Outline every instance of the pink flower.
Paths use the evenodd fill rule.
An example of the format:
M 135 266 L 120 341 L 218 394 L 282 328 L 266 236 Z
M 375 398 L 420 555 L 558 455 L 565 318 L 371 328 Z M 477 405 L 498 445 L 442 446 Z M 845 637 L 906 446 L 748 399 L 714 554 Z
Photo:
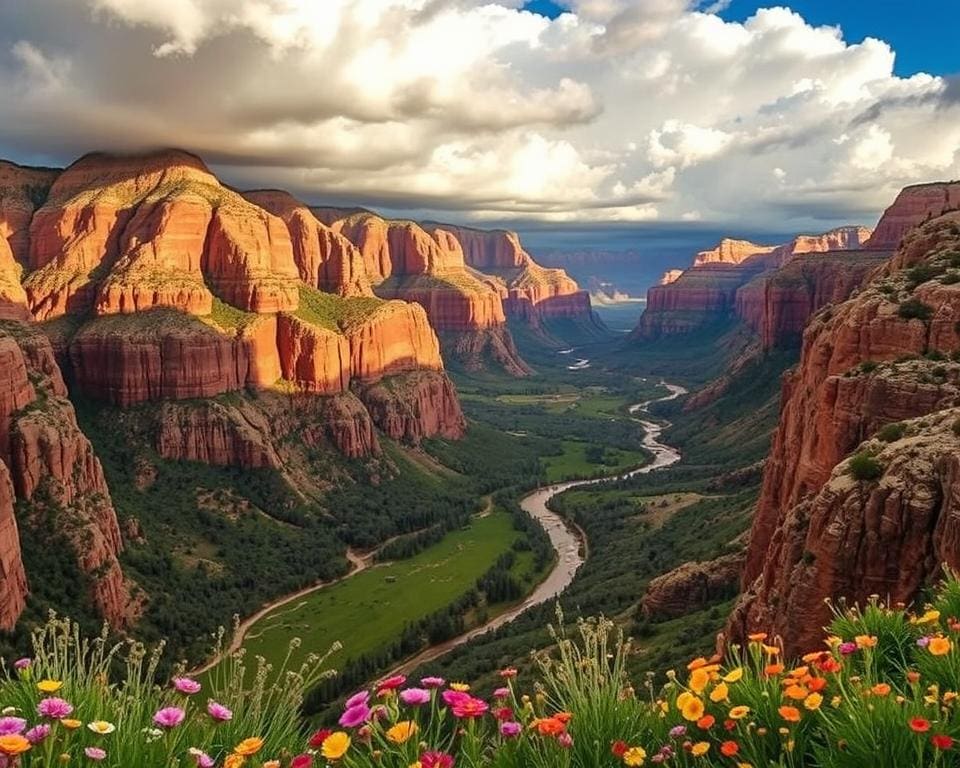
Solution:
M 179 677 L 172 679 L 173 686 L 177 691 L 186 695 L 192 695 L 198 693 L 201 689 L 201 684 L 192 679 L 185 677 Z
M 366 704 L 360 704 L 353 707 L 348 708 L 341 716 L 338 721 L 341 726 L 351 728 L 359 726 L 367 722 L 372 712 Z
M 49 735 L 52 727 L 48 724 L 39 724 L 28 730 L 24 735 L 31 744 L 35 745 L 40 743 L 46 739 Z
M 412 706 L 420 706 L 429 702 L 431 695 L 428 690 L 421 688 L 409 688 L 400 692 L 400 699 L 405 705 Z
M 450 690 L 446 690 L 440 695 L 447 706 L 452 707 L 459 703 L 472 698 L 468 693 Z
M 73 706 L 63 699 L 56 697 L 52 697 L 41 700 L 37 707 L 38 714 L 42 717 L 59 720 L 68 717 L 73 711 Z
M 18 734 L 22 734 L 26 728 L 27 723 L 25 719 L 14 717 L 0 717 L 0 736 Z
M 564 748 L 570 748 L 573 744 L 573 738 L 568 732 L 564 731 L 557 737 L 557 741 L 560 746 Z
M 216 761 L 206 753 L 199 749 L 191 747 L 188 751 L 190 755 L 194 757 L 196 765 L 200 768 L 213 768 Z
M 486 713 L 489 708 L 486 702 L 477 698 L 468 696 L 466 700 L 460 701 L 451 706 L 451 711 L 454 716 L 461 719 L 479 717 Z
M 313 759 L 311 755 L 307 754 L 302 754 L 293 758 L 290 764 L 290 768 L 310 768 L 313 764 Z
M 420 757 L 420 761 L 422 768 L 453 768 L 454 764 L 454 758 L 448 754 L 441 752 L 432 751 L 424 752 Z
M 20 671 L 27 669 L 32 665 L 32 659 L 25 657 L 19 659 L 15 661 L 13 666 L 15 670 Z
M 104 760 L 107 756 L 106 750 L 96 747 L 88 747 L 84 749 L 84 754 L 90 759 L 98 762 Z
M 370 695 L 369 691 L 364 690 L 353 695 L 347 699 L 344 705 L 344 709 L 349 709 L 361 704 L 365 705 L 369 702 Z
M 501 722 L 500 729 L 500 733 L 506 738 L 515 738 L 521 733 L 522 727 L 520 723 L 512 721 Z
M 184 710 L 178 707 L 167 707 L 161 709 L 154 714 L 153 721 L 156 725 L 164 728 L 171 729 L 181 724 L 185 718 L 185 714 Z
M 420 680 L 422 687 L 429 689 L 434 689 L 443 687 L 445 684 L 445 679 L 438 677 L 425 677 Z
M 510 694 L 510 689 L 503 687 L 495 689 L 492 696 L 496 699 L 503 699 L 507 698 Z
M 211 718 L 219 722 L 224 722 L 232 720 L 233 715 L 232 711 L 225 706 L 213 700 L 209 700 L 207 706 L 207 712 Z

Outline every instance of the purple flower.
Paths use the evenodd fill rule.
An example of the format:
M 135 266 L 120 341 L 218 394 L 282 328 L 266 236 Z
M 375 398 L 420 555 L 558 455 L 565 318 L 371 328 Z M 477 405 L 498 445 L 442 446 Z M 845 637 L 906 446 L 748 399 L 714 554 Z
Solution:
M 350 709 L 357 706 L 367 704 L 371 695 L 369 691 L 364 690 L 357 693 L 348 698 L 345 703 L 344 709 Z
M 32 660 L 28 657 L 24 657 L 19 659 L 14 662 L 14 667 L 17 671 L 21 671 L 29 668 L 32 664 Z
M 500 700 L 507 698 L 510 694 L 510 688 L 502 687 L 494 690 L 493 694 L 493 698 Z
M 412 706 L 422 706 L 430 701 L 431 695 L 428 690 L 421 688 L 409 688 L 400 692 L 399 696 L 401 700 L 405 705 Z
M 91 746 L 84 749 L 84 754 L 91 759 L 98 762 L 104 760 L 107 756 L 106 751 L 100 748 Z
M 194 757 L 196 765 L 200 768 L 213 768 L 215 761 L 208 754 L 197 748 L 191 747 L 188 751 L 190 755 Z
M 184 710 L 178 707 L 167 707 L 161 709 L 154 714 L 153 719 L 154 724 L 163 728 L 171 729 L 180 725 L 185 720 L 185 714 Z
M 31 744 L 35 745 L 40 743 L 46 739 L 49 735 L 52 727 L 48 724 L 39 724 L 28 730 L 24 735 Z
M 445 679 L 438 677 L 425 677 L 420 680 L 422 686 L 428 689 L 434 689 L 443 687 L 445 684 Z
M 37 707 L 38 714 L 42 717 L 59 720 L 68 717 L 73 711 L 73 706 L 63 699 L 56 697 L 49 697 L 41 700 Z
M 672 738 L 679 738 L 683 737 L 686 733 L 686 727 L 682 725 L 677 725 L 670 729 L 669 734 Z
M 857 644 L 854 642 L 844 642 L 839 645 L 838 649 L 841 654 L 845 655 L 849 655 L 856 652 L 858 648 Z
M 213 700 L 209 700 L 207 706 L 207 711 L 211 718 L 219 722 L 224 722 L 232 720 L 233 715 L 232 711 L 225 706 Z
M 349 708 L 342 714 L 338 721 L 341 726 L 349 728 L 353 728 L 361 725 L 367 722 L 372 712 L 366 704 L 360 704 Z
M 521 733 L 522 727 L 520 723 L 513 721 L 506 721 L 501 723 L 499 728 L 501 735 L 507 738 L 515 738 Z
M 18 734 L 22 734 L 26 728 L 27 723 L 25 719 L 5 716 L 0 718 L 0 736 Z
M 659 751 L 659 754 L 663 756 L 664 760 L 673 757 L 675 753 L 672 747 L 668 745 L 664 745 Z
M 651 762 L 656 764 L 660 764 L 664 763 L 667 758 L 663 754 L 657 753 L 651 757 Z
M 573 737 L 567 732 L 565 731 L 557 736 L 557 741 L 559 745 L 563 748 L 568 748 L 572 747 L 573 743 Z
M 444 702 L 447 706 L 452 707 L 464 702 L 472 698 L 468 693 L 450 690 L 446 690 L 441 695 Z
M 918 638 L 916 642 L 917 646 L 921 648 L 925 648 L 929 645 L 930 641 L 930 636 L 924 636 L 919 638 Z
M 198 693 L 201 689 L 201 684 L 192 679 L 185 677 L 179 677 L 172 679 L 173 686 L 177 691 L 186 695 L 192 695 Z

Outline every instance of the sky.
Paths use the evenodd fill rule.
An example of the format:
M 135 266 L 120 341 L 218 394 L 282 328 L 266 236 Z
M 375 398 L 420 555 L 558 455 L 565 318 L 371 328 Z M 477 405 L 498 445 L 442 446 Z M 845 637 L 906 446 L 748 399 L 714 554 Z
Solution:
M 953 41 L 960 10 L 954 0 L 795 0 L 771 8 L 750 0 L 151 0 L 0 0 L 0 157 L 31 164 L 64 164 L 91 150 L 130 152 L 175 145 L 198 153 L 235 187 L 285 187 L 309 202 L 364 205 L 403 215 L 512 226 L 552 244 L 594 233 L 689 232 L 694 239 L 721 231 L 733 234 L 813 232 L 848 223 L 871 224 L 903 185 L 960 176 L 960 61 Z

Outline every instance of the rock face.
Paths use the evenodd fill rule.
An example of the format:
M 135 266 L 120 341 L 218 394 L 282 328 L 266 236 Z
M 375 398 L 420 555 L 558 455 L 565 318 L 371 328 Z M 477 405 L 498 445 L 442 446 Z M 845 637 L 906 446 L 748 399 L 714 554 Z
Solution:
M 953 210 L 960 208 L 960 182 L 943 182 L 910 186 L 903 189 L 894 202 L 884 213 L 872 235 L 866 243 L 865 247 L 891 251 L 897 248 L 905 234 L 926 221 Z
M 21 553 L 18 527 L 14 511 L 15 496 L 7 465 L 0 461 L 0 629 L 7 631 L 13 629 L 26 604 L 28 589 Z
M 6 480 L 8 470 L 16 500 L 23 505 L 29 524 L 52 525 L 71 543 L 80 568 L 91 582 L 92 599 L 103 617 L 116 627 L 126 624 L 129 596 L 117 556 L 122 546 L 118 522 L 99 460 L 90 443 L 80 430 L 46 336 L 26 325 L 7 323 L 0 332 L 0 347 L 10 367 L 4 367 L 4 389 L 8 394 L 0 408 L 0 419 L 6 439 L 1 455 Z M 12 605 L 8 618 L 23 609 L 22 563 L 18 569 L 15 562 L 16 547 L 10 538 L 17 528 L 4 521 L 3 558 L 4 588 L 10 592 Z
M 447 377 L 423 371 L 388 379 L 360 390 L 360 397 L 369 410 L 373 420 L 381 430 L 394 439 L 416 444 L 426 437 L 436 435 L 451 439 L 458 439 L 463 436 L 466 426 L 455 391 Z
M 698 252 L 694 258 L 693 267 L 698 267 L 708 264 L 716 263 L 731 264 L 739 264 L 754 256 L 770 253 L 776 246 L 759 245 L 749 241 L 727 238 L 723 238 L 716 248 Z
M 908 234 L 896 254 L 857 295 L 814 316 L 805 333 L 800 365 L 784 379 L 780 420 L 766 467 L 744 571 L 744 596 L 730 623 L 730 633 L 737 638 L 759 626 L 781 632 L 805 627 L 815 634 L 827 618 L 821 598 L 830 595 L 861 597 L 876 591 L 906 596 L 915 585 L 914 575 L 899 580 L 898 573 L 910 574 L 939 554 L 929 548 L 908 554 L 900 548 L 913 503 L 902 493 L 889 507 L 875 506 L 885 497 L 848 480 L 845 458 L 881 426 L 933 413 L 960 404 L 960 366 L 937 359 L 960 351 L 960 282 L 954 283 L 954 252 L 960 252 L 960 214 L 947 214 Z M 902 465 L 891 460 L 889 467 L 897 466 L 897 482 L 918 483 L 919 500 L 930 479 L 920 481 L 921 464 Z M 849 550 L 853 542 L 872 553 L 869 568 Z M 885 553 L 886 582 L 877 575 L 881 553 Z M 957 486 L 942 489 L 945 496 L 957 493 Z M 925 434 L 922 420 L 910 428 Z M 800 644 L 809 637 L 794 634 Z M 915 525 L 930 526 L 919 518 Z
M 674 282 L 682 276 L 684 270 L 678 269 L 669 269 L 664 272 L 660 279 L 658 284 L 662 286 L 668 285 Z
M 743 552 L 723 556 L 714 560 L 705 562 L 687 562 L 677 568 L 650 581 L 640 604 L 645 616 L 658 620 L 675 618 L 692 613 L 722 599 L 728 599 L 737 592 L 744 558 Z

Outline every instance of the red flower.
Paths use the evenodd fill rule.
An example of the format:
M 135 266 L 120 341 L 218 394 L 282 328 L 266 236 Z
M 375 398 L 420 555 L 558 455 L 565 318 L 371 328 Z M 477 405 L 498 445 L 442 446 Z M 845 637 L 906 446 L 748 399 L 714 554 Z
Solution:
M 949 735 L 943 734 L 935 734 L 931 736 L 931 742 L 936 749 L 943 750 L 951 749 L 954 740 Z
M 720 747 L 721 754 L 728 757 L 731 757 L 735 755 L 739 752 L 739 747 L 737 743 L 733 741 L 724 741 Z
M 723 724 L 723 727 L 728 731 L 733 731 L 736 727 L 736 721 L 731 719 L 726 719 Z
M 930 728 L 930 722 L 924 718 L 920 717 L 914 717 L 909 722 L 909 726 L 914 732 L 921 733 L 927 732 Z
M 313 764 L 313 759 L 311 755 L 307 754 L 302 754 L 293 758 L 290 764 L 290 768 L 310 768 Z
M 508 707 L 501 707 L 493 710 L 493 714 L 495 718 L 499 721 L 504 721 L 513 719 L 513 710 Z
M 628 749 L 627 743 L 622 740 L 615 740 L 611 745 L 611 752 L 614 756 L 621 759 Z
M 715 723 L 715 716 L 708 714 L 701 717 L 696 723 L 699 728 L 706 730 L 712 727 Z
M 499 672 L 500 677 L 506 679 L 515 678 L 519 672 L 514 668 L 510 667 L 504 669 Z
M 402 675 L 398 675 L 386 679 L 377 686 L 378 693 L 395 690 L 403 686 L 406 681 L 406 677 Z
M 325 739 L 332 734 L 332 729 L 320 729 L 313 734 L 309 739 L 308 743 L 310 747 L 317 749 L 321 747 Z

